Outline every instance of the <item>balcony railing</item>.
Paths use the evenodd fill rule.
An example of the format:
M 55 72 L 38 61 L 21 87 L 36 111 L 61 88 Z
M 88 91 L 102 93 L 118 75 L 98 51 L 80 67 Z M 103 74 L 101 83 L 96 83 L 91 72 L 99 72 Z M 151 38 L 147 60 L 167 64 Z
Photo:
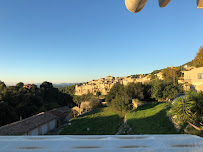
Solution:
M 180 79 L 179 78 L 178 83 L 189 83 L 193 81 L 190 79 Z

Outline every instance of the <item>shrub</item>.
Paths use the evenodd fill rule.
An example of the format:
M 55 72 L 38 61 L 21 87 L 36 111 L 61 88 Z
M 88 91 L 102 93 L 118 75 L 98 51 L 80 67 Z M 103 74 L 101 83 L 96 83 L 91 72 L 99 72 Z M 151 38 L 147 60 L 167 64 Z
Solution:
M 159 101 L 164 100 L 166 100 L 168 98 L 172 98 L 176 96 L 178 94 L 183 92 L 183 88 L 181 84 L 175 84 L 175 85 L 171 82 L 167 82 L 163 80 L 155 80 L 150 84 L 152 84 L 151 91 L 152 98 L 154 98 Z
M 144 85 L 143 87 L 142 83 L 138 83 L 140 82 L 136 83 L 132 83 L 128 84 L 125 88 L 126 93 L 130 99 L 138 98 L 140 100 L 144 99 Z
M 101 106 L 101 103 L 99 99 L 94 97 L 93 96 L 90 100 L 90 101 L 89 105 L 90 109 L 95 109 Z
M 77 110 L 71 109 L 70 113 L 69 114 L 70 117 L 72 118 L 79 115 L 79 112 Z
M 191 126 L 200 131 L 202 130 L 200 126 L 202 125 L 203 119 L 203 93 L 198 93 L 194 91 L 191 90 L 186 93 L 187 95 L 187 97 L 185 98 L 181 97 L 174 101 L 173 106 L 172 104 L 171 114 L 176 120 L 177 121 L 181 124 L 185 123 L 186 122 L 190 124 Z
M 193 109 L 195 105 L 194 101 L 189 101 L 188 98 L 180 97 L 179 98 L 178 97 L 172 105 L 172 107 L 171 114 L 176 117 L 176 121 L 179 121 L 181 125 L 182 124 L 186 122 L 192 118 L 193 116 L 193 114 L 192 109 Z
M 129 97 L 127 93 L 126 92 L 126 88 L 122 85 L 118 83 L 119 84 L 116 84 L 112 87 L 110 91 L 106 97 L 106 101 L 108 106 L 112 107 L 112 109 L 118 112 L 118 113 L 122 115 L 126 113 L 127 111 L 132 109 L 132 99 L 130 98 Z

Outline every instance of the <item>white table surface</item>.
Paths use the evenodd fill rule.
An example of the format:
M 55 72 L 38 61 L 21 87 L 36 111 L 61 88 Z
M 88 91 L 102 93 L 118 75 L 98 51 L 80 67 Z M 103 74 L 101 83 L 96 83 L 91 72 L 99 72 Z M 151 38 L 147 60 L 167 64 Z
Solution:
M 0 136 L 0 152 L 203 152 L 203 138 L 197 136 L 189 135 L 106 135 L 82 136 L 78 135 L 72 136 L 60 136 L 57 135 L 53 136 Z

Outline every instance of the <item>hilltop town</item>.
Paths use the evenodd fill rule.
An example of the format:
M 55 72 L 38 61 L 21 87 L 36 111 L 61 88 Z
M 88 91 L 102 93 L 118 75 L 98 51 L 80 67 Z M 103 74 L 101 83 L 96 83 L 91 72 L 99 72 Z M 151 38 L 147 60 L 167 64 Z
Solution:
M 139 78 L 134 78 L 133 76 L 123 77 L 117 77 L 107 76 L 106 78 L 102 78 L 98 80 L 93 80 L 89 82 L 84 83 L 80 85 L 76 85 L 75 90 L 75 95 L 81 95 L 91 93 L 95 95 L 98 91 L 101 95 L 107 95 L 107 94 L 114 85 L 119 83 L 123 85 L 128 85 L 130 83 L 135 83 L 139 82 L 144 83 L 149 82 L 152 78 L 150 73 L 149 75 L 143 76 L 141 74 Z M 162 80 L 163 79 L 162 74 L 162 72 L 160 72 L 156 74 L 157 78 Z
M 129 84 L 130 83 L 135 83 L 139 82 L 143 84 L 147 83 L 154 79 L 153 75 L 154 77 L 155 75 L 156 79 L 162 80 L 164 79 L 163 72 L 161 71 L 155 74 L 149 74 L 141 75 L 137 78 L 133 77 L 134 76 L 122 77 L 117 77 L 107 76 L 106 78 L 102 78 L 97 80 L 92 80 L 92 81 L 81 84 L 76 85 L 75 88 L 75 95 L 81 95 L 91 93 L 95 96 L 98 92 L 100 96 L 101 95 L 107 95 L 108 93 L 115 84 L 121 84 L 125 86 Z M 184 89 L 184 90 L 188 90 L 191 88 L 193 88 L 197 90 L 198 91 L 202 91 L 203 89 L 203 85 L 202 78 L 199 78 L 203 76 L 202 75 L 203 67 L 197 68 L 193 66 L 189 66 L 185 65 L 184 68 L 184 70 L 179 72 L 181 75 L 182 76 L 178 77 L 178 83 L 183 85 Z M 175 67 L 169 67 L 172 69 Z

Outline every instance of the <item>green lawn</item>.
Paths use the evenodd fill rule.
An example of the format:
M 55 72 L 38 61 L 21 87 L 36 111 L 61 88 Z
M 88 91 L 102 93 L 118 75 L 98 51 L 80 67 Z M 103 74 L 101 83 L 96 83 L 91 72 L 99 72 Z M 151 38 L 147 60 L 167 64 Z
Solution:
M 122 121 L 123 119 L 119 117 L 116 113 L 112 111 L 110 107 L 106 107 L 104 108 L 100 108 L 93 111 L 87 113 L 76 118 L 71 119 L 71 125 L 64 128 L 63 129 L 60 133 L 60 134 L 65 135 L 112 135 L 118 132 L 118 129 L 122 123 Z M 91 131 L 87 131 L 87 128 L 91 129 L 89 130 Z
M 143 106 L 142 106 L 135 110 L 127 114 L 127 121 L 130 126 L 132 129 L 133 133 L 142 134 L 172 134 L 177 133 L 173 125 L 169 119 L 166 113 L 168 105 L 168 103 L 154 103 L 150 104 L 147 104 Z

